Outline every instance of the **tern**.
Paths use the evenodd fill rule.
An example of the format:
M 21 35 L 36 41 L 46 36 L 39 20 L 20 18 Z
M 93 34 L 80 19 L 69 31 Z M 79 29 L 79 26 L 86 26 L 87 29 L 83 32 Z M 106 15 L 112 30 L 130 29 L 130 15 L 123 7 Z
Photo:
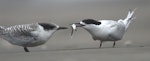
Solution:
M 26 47 L 33 47 L 45 44 L 50 38 L 57 30 L 66 29 L 68 28 L 66 27 L 61 27 L 53 23 L 34 23 L 30 24 L 17 25 L 11 26 L 0 26 L 0 38 L 1 38 L 8 41 L 9 42 L 14 45 L 22 46 L 23 47 L 25 52 L 29 52 L 28 48 Z
M 120 40 L 124 37 L 123 36 L 127 30 L 130 24 L 135 17 L 133 17 L 133 15 L 135 11 L 136 10 L 131 11 L 133 10 L 129 10 L 127 17 L 124 19 L 116 20 L 118 21 L 112 20 L 99 20 L 97 21 L 93 19 L 85 19 L 79 22 L 80 23 L 75 23 L 71 24 L 72 30 L 71 35 L 72 37 L 73 31 L 76 31 L 77 27 L 81 27 L 88 31 L 92 36 L 94 40 L 99 40 L 100 42 L 99 48 L 101 48 L 103 42 L 108 41 L 112 41 L 114 42 L 112 47 L 115 47 L 116 41 Z

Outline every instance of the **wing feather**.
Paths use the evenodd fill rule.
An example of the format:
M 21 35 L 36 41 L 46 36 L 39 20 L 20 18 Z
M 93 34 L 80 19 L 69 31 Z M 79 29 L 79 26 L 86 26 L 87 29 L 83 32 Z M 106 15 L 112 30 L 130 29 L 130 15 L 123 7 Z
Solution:
M 37 27 L 37 24 L 25 24 L 23 25 L 17 25 L 8 27 L 2 31 L 4 32 L 2 33 L 21 33 L 28 32 L 35 31 Z
M 8 41 L 13 44 L 18 45 L 25 45 L 33 40 L 37 39 L 36 38 L 35 36 L 31 34 L 31 32 L 36 30 L 38 26 L 37 24 L 25 24 L 23 25 L 17 25 L 8 27 L 3 30 L 0 31 L 1 35 L 0 33 L 0 37 Z

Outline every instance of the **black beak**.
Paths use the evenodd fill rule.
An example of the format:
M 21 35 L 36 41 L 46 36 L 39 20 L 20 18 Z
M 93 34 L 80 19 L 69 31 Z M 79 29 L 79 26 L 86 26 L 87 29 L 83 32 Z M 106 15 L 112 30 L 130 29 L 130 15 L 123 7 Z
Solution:
M 75 27 L 80 27 L 85 26 L 85 25 L 78 23 L 73 23 L 77 26 Z
M 67 29 L 69 28 L 66 27 L 60 27 L 56 30 Z

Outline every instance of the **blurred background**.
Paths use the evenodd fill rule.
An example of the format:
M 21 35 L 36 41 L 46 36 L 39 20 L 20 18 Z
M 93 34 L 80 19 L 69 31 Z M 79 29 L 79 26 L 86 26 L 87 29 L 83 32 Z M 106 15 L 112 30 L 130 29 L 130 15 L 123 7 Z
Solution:
M 131 24 L 127 32 L 124 36 L 124 38 L 120 41 L 118 41 L 116 47 L 124 47 L 131 46 L 135 47 L 144 46 L 150 46 L 150 39 L 149 41 L 150 35 L 150 9 L 150 0 L 0 0 L 0 25 L 6 26 L 24 24 L 40 22 L 45 22 L 49 23 L 52 22 L 62 26 L 68 26 L 69 28 L 69 24 L 81 21 L 81 20 L 89 18 L 97 20 L 103 19 L 114 20 L 124 19 L 128 13 L 129 9 L 133 9 L 137 8 L 137 9 L 134 15 L 136 18 Z M 32 51 L 54 50 L 61 49 L 69 49 L 88 48 L 97 48 L 99 47 L 99 43 L 98 41 L 94 41 L 91 36 L 88 32 L 81 28 L 76 32 L 75 32 L 72 39 L 71 39 L 70 35 L 71 29 L 65 30 L 57 31 L 48 42 L 44 45 L 36 47 L 34 47 L 28 48 Z M 6 52 L 17 52 L 19 51 L 24 52 L 22 47 L 12 45 L 2 39 L 0 39 L 0 51 L 1 53 Z M 112 47 L 113 43 L 114 42 L 107 42 L 103 44 L 102 48 Z

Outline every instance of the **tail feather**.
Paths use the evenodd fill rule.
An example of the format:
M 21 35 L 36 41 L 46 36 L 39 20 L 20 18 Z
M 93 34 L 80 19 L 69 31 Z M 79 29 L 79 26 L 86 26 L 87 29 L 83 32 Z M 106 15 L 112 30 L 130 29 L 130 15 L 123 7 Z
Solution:
M 129 11 L 127 16 L 123 21 L 126 26 L 126 30 L 127 30 L 132 20 L 136 18 L 134 17 L 133 16 L 133 15 L 136 9 L 135 8 L 132 12 L 131 8 L 130 11 Z

